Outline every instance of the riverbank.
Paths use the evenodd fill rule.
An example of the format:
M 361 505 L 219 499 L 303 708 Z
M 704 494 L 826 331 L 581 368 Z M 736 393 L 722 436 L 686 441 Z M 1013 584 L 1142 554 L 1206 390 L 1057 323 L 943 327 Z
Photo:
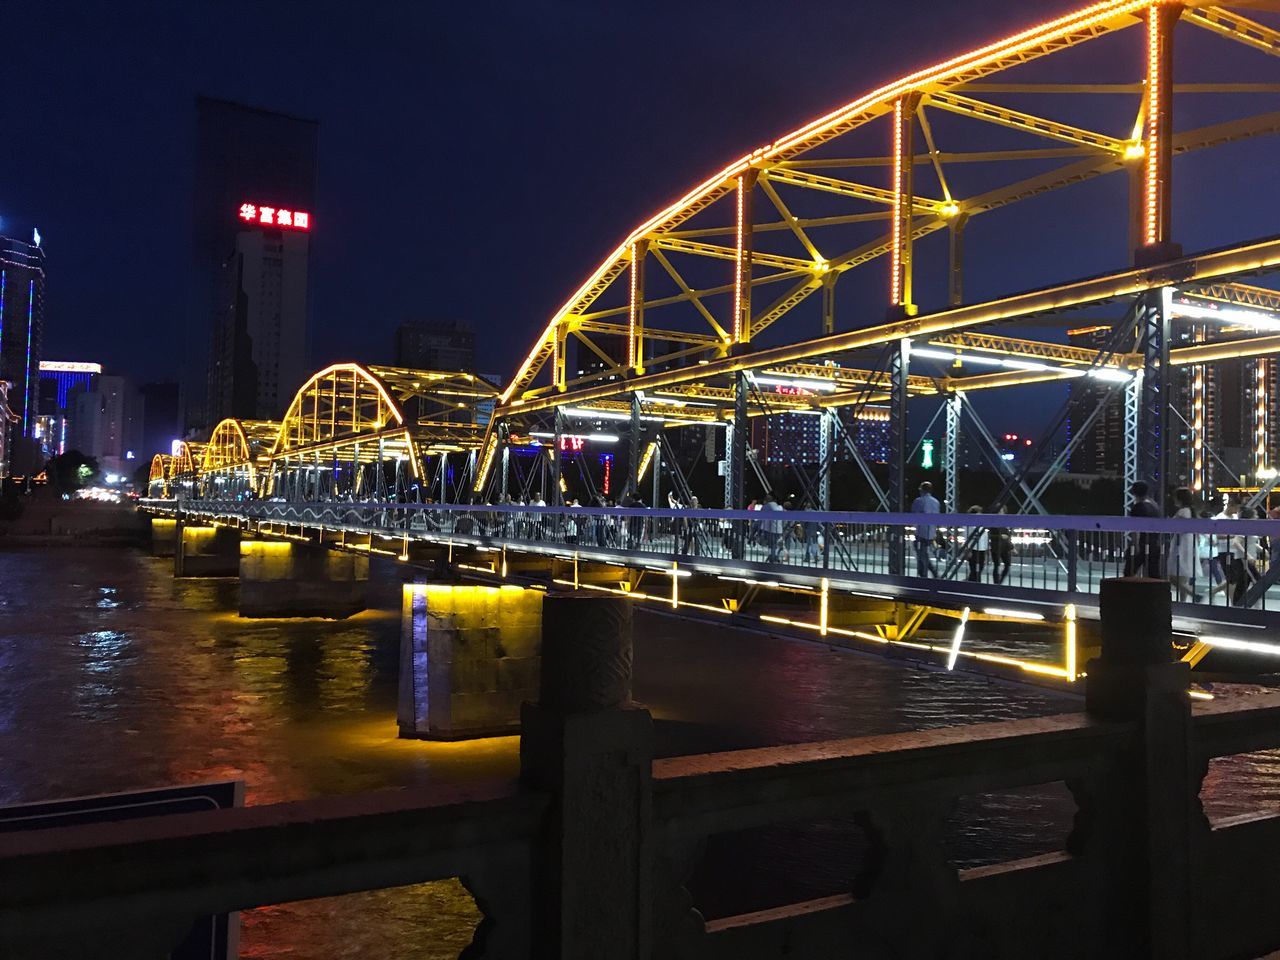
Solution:
M 147 520 L 128 502 L 117 504 L 91 500 L 63 500 L 53 493 L 20 497 L 21 513 L 17 518 L 0 522 L 0 548 L 76 546 L 142 546 L 146 542 Z

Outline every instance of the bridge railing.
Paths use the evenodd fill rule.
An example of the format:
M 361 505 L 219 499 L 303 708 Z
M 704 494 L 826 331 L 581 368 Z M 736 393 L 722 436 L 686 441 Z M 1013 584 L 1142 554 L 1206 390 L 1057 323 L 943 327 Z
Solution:
M 686 565 L 727 576 L 755 577 L 781 573 L 928 590 L 944 581 L 965 582 L 967 590 L 995 597 L 1022 590 L 1061 596 L 1063 602 L 1088 601 L 1107 577 L 1141 575 L 1170 580 L 1175 601 L 1195 607 L 1274 609 L 1280 605 L 1280 589 L 1272 590 L 1280 576 L 1280 521 L 1149 519 L 1108 516 L 1037 516 L 998 514 L 905 514 L 774 510 L 740 511 L 427 504 L 329 501 L 188 501 L 143 501 L 146 506 L 185 513 L 366 533 L 394 538 L 529 549 L 623 561 Z
M 1280 693 L 1192 706 L 1187 699 L 1187 667 L 1169 658 L 1169 600 L 1157 584 L 1130 581 L 1105 589 L 1103 656 L 1089 664 L 1086 713 L 891 735 L 653 760 L 652 722 L 619 686 L 624 645 L 615 633 L 600 641 L 601 622 L 621 623 L 629 606 L 615 598 L 548 597 L 567 632 L 556 667 L 544 647 L 544 671 L 562 672 L 561 681 L 544 681 L 540 701 L 525 707 L 520 782 L 442 786 L 0 836 L 0 954 L 10 959 L 94 956 L 161 958 L 198 915 L 457 876 L 471 889 L 484 916 L 467 959 L 609 957 L 624 960 L 870 956 L 1217 958 L 1257 956 L 1280 947 L 1280 920 L 1271 903 L 1280 875 L 1280 817 L 1270 811 L 1209 824 L 1198 799 L 1211 758 L 1280 745 Z M 849 877 L 820 899 L 794 900 L 764 911 L 705 920 L 687 886 L 710 838 L 778 824 L 854 823 L 868 839 L 861 858 L 836 845 L 823 874 Z M 956 867 L 944 843 L 949 813 L 959 798 L 1064 782 L 1078 806 L 1069 836 L 1046 854 L 969 869 Z M 614 604 L 616 619 L 580 606 Z

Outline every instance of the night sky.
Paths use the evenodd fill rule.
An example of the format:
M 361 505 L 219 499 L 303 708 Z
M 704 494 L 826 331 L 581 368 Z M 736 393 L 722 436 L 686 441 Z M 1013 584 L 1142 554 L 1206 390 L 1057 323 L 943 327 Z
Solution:
M 508 376 L 548 316 L 633 225 L 726 161 L 883 82 L 1080 5 L 989 0 L 905 4 L 898 0 L 789 4 L 754 2 L 479 4 L 272 2 L 97 3 L 21 0 L 4 4 L 5 55 L 0 60 L 5 147 L 0 153 L 0 229 L 22 235 L 33 222 L 44 235 L 50 271 L 46 357 L 96 360 L 140 380 L 173 376 L 187 292 L 193 99 L 197 92 L 320 120 L 320 160 L 312 259 L 313 364 L 343 359 L 387 362 L 394 328 L 401 320 L 459 318 L 481 332 L 479 367 Z M 1252 162 L 1191 214 L 1206 231 L 1191 247 L 1280 231 L 1270 168 Z M 1015 244 L 999 265 L 1008 291 L 1044 281 L 1044 250 L 1054 250 L 1054 272 L 1068 277 L 1088 267 L 1089 229 L 1060 204 L 1031 244 Z M 1246 213 L 1264 228 L 1241 226 L 1239 213 L 1219 214 L 1219 197 L 1257 186 Z M 1136 80 L 1138 64 L 1098 63 L 1098 80 Z

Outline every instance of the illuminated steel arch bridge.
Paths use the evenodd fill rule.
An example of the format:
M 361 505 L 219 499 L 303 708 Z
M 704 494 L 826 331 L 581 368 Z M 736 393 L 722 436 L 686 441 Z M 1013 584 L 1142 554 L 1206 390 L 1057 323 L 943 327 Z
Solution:
M 1215 187 L 1245 213 L 1278 212 L 1274 197 L 1239 191 L 1230 181 L 1234 144 L 1280 132 L 1280 31 L 1274 2 L 1254 2 L 1247 14 L 1202 2 L 1108 0 L 1018 32 L 881 86 L 733 161 L 637 226 L 588 276 L 546 323 L 504 392 L 485 441 L 473 493 L 488 500 L 510 491 L 509 452 L 539 433 L 548 438 L 549 503 L 562 497 L 565 441 L 625 431 L 630 447 L 624 483 L 634 490 L 667 427 L 717 429 L 727 507 L 743 507 L 751 418 L 797 413 L 820 418 L 819 461 L 812 485 L 815 505 L 829 509 L 831 463 L 842 444 L 859 464 L 882 509 L 903 510 L 910 400 L 924 396 L 945 420 L 946 494 L 956 504 L 955 444 L 962 429 L 990 454 L 1016 510 L 1029 511 L 1107 405 L 1122 402 L 1127 414 L 1124 476 L 1149 480 L 1158 495 L 1177 482 L 1205 493 L 1242 473 L 1268 478 L 1279 439 L 1275 353 L 1280 345 L 1280 293 L 1243 281 L 1280 264 L 1280 229 L 1209 252 L 1185 254 L 1172 219 L 1176 190 L 1208 188 L 1177 180 L 1186 155 L 1217 150 Z M 1008 237 L 1001 255 L 1056 228 L 1044 197 L 1061 190 L 1077 198 L 1071 215 L 1095 223 L 1100 274 L 970 303 L 964 290 L 966 236 L 990 220 Z M 1020 473 L 1005 464 L 968 398 L 972 392 L 1075 380 L 1096 400 L 1070 437 L 1045 435 Z M 1247 462 L 1242 470 L 1213 453 L 1228 443 L 1215 391 L 1215 363 L 1245 364 Z M 889 420 L 888 468 L 879 480 L 842 432 L 840 412 Z M 1085 184 L 1108 176 L 1129 192 L 1127 205 Z M 1063 342 L 1066 324 L 1103 328 L 1087 344 Z
M 453 499 L 470 485 L 475 459 L 498 388 L 469 373 L 428 371 L 342 362 L 318 371 L 298 390 L 281 421 L 225 419 L 214 427 L 208 442 L 182 441 L 175 456 L 157 454 L 152 463 L 149 483 L 151 496 L 224 501 L 249 498 L 300 499 Z M 450 463 L 450 454 L 462 454 L 461 462 Z

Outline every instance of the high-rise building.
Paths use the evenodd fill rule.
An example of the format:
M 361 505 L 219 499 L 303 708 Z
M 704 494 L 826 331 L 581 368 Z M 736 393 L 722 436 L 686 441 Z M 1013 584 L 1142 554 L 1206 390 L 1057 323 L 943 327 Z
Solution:
M 173 440 L 182 436 L 181 399 L 179 384 L 171 381 L 145 383 L 140 389 L 143 401 L 143 418 L 141 452 L 143 459 L 148 460 L 155 454 L 170 451 Z
M 1069 384 L 1067 434 L 1069 442 L 1083 430 L 1084 435 L 1077 440 L 1069 458 L 1069 467 L 1072 473 L 1121 476 L 1124 469 L 1124 419 L 1123 386 L 1086 377 L 1072 380 Z M 1113 327 L 1103 324 L 1067 330 L 1068 340 L 1072 345 L 1102 350 L 1111 338 Z M 1099 404 L 1105 405 L 1087 431 L 1085 425 Z
M 127 379 L 119 376 L 101 375 L 92 389 L 76 392 L 74 396 L 74 410 L 71 415 L 71 448 L 96 459 L 103 474 L 129 475 L 137 464 L 141 448 L 143 413 L 143 398 Z
M 38 231 L 33 230 L 31 242 L 0 236 L 0 378 L 11 384 L 8 394 L 8 406 L 17 419 L 7 424 L 8 441 L 5 461 L 0 466 L 0 472 L 8 476 L 14 451 L 29 444 L 38 413 L 39 373 L 45 316 L 46 260 Z
M 187 344 L 186 425 L 208 427 L 225 417 L 278 418 L 310 369 L 308 359 L 308 260 L 315 205 L 318 124 L 314 121 L 200 96 L 196 101 L 196 146 L 190 322 L 192 340 Z
M 80 361 L 58 361 L 42 360 L 39 365 L 40 377 L 39 412 L 32 430 L 32 438 L 40 443 L 43 459 L 67 452 L 70 447 L 73 413 L 78 395 L 95 389 L 98 377 L 102 372 L 102 364 Z
M 253 225 L 237 234 L 234 248 L 221 266 L 219 304 L 212 321 L 206 395 L 206 418 L 211 424 L 229 416 L 241 419 L 278 419 L 309 372 L 306 338 L 308 235 L 303 229 Z
M 454 320 L 431 322 L 409 322 L 400 325 L 396 331 L 395 348 L 395 365 L 406 368 L 428 370 L 474 372 L 474 333 Z

